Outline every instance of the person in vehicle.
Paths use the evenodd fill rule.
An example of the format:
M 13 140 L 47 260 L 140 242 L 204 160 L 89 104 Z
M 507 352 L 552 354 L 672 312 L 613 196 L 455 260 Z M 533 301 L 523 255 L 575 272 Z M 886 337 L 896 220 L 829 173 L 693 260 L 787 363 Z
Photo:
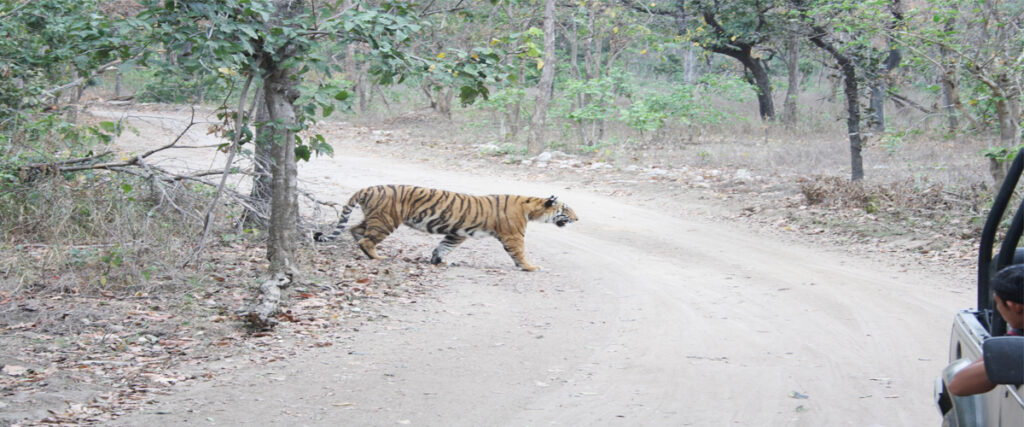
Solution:
M 993 300 L 998 311 L 1008 324 L 1008 330 L 1006 335 L 1024 336 L 1024 265 L 1011 265 L 999 271 L 991 281 L 991 286 L 994 292 Z M 993 389 L 996 385 L 989 381 L 985 371 L 983 358 L 979 358 L 957 373 L 948 385 L 948 389 L 951 394 L 959 396 L 965 396 L 987 392 Z

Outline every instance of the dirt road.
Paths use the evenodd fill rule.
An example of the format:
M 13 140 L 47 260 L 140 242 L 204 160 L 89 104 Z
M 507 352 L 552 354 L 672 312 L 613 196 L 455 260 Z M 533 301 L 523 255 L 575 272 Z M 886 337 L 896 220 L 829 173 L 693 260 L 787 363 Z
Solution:
M 525 182 L 494 176 L 435 169 L 426 163 L 374 157 L 371 151 L 340 150 L 335 158 L 321 158 L 300 167 L 300 178 L 322 199 L 342 200 L 362 186 L 384 183 L 411 183 L 480 194 L 505 192 L 541 196 L 555 194 L 574 208 L 582 220 L 563 229 L 546 224 L 530 224 L 526 253 L 542 272 L 519 272 L 494 239 L 471 240 L 450 254 L 443 287 L 434 298 L 392 309 L 387 319 L 364 326 L 336 345 L 299 352 L 293 357 L 264 365 L 229 359 L 216 363 L 234 367 L 210 381 L 186 383 L 142 411 L 119 418 L 117 425 L 607 425 L 922 426 L 940 421 L 931 397 L 934 378 L 945 364 L 949 323 L 954 311 L 972 304 L 967 284 L 951 283 L 950 276 L 871 260 L 833 248 L 817 247 L 748 229 L 743 225 L 695 215 L 709 201 L 693 198 L 690 208 L 634 204 L 576 184 Z M 441 239 L 403 228 L 382 244 L 381 255 L 394 256 L 401 247 L 426 247 Z M 338 250 L 339 263 L 357 253 Z

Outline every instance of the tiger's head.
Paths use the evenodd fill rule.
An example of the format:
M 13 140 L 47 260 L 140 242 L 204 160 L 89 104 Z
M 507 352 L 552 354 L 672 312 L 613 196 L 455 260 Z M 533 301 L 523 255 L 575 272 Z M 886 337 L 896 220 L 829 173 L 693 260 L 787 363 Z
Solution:
M 576 222 L 578 218 L 573 209 L 567 205 L 557 200 L 557 196 L 552 196 L 544 200 L 543 209 L 538 219 L 544 222 L 553 223 L 559 227 L 563 227 L 569 223 Z

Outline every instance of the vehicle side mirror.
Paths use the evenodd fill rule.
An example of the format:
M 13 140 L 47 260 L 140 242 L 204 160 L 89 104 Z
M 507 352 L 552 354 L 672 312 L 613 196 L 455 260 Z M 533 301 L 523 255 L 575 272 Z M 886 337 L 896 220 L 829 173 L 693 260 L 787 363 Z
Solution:
M 1024 384 L 1024 337 L 1018 336 L 1003 336 L 991 338 L 983 342 L 983 353 L 986 375 L 993 384 Z

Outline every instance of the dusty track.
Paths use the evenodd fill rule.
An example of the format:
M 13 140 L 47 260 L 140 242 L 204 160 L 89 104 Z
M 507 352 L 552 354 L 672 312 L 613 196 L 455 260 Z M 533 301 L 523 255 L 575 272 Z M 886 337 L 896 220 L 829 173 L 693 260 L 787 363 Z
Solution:
M 358 187 L 382 183 L 412 183 L 480 194 L 505 192 L 542 196 L 555 194 L 575 208 L 582 220 L 564 229 L 532 223 L 527 236 L 528 257 L 544 269 L 537 273 L 518 272 L 494 239 L 469 241 L 450 254 L 443 288 L 435 299 L 395 308 L 387 319 L 359 329 L 347 342 L 301 352 L 294 357 L 265 365 L 243 364 L 208 382 L 189 382 L 144 410 L 118 419 L 118 425 L 684 425 L 920 426 L 939 422 L 932 398 L 933 379 L 945 364 L 949 322 L 954 311 L 972 303 L 967 284 L 951 282 L 950 276 L 915 268 L 908 269 L 837 250 L 761 234 L 742 225 L 691 214 L 716 210 L 695 197 L 686 210 L 635 204 L 562 182 L 523 182 L 501 177 L 434 169 L 426 163 L 376 157 L 360 143 L 339 140 L 339 155 L 301 165 L 300 178 L 322 199 L 344 200 Z M 383 243 L 382 256 L 395 255 L 395 248 L 428 244 L 440 239 L 403 228 Z M 338 249 L 339 260 L 358 255 Z

